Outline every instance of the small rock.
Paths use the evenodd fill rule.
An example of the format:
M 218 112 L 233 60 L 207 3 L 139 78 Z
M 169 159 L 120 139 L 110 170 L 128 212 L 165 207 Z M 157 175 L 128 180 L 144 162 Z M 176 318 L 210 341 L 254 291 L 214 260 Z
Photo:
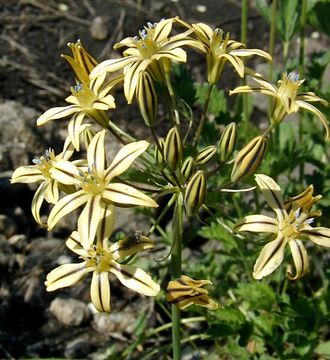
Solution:
M 82 338 L 77 338 L 67 343 L 66 348 L 65 346 L 64 356 L 69 359 L 78 358 L 84 358 L 89 354 L 90 350 L 90 346 L 87 340 Z
M 15 234 L 17 229 L 16 230 L 16 225 L 13 220 L 6 215 L 2 214 L 0 214 L 0 234 L 4 234 L 5 236 L 5 237 L 9 238 Z
M 8 242 L 16 249 L 21 250 L 25 247 L 27 239 L 26 235 L 24 234 L 18 234 L 11 236 L 8 240 Z
M 0 266 L 2 266 L 6 268 L 10 268 L 14 265 L 15 261 L 15 255 L 10 245 L 7 240 L 2 236 L 4 235 L 0 235 Z
M 93 39 L 101 41 L 106 39 L 108 36 L 108 30 L 105 23 L 103 18 L 101 17 L 95 17 L 92 22 L 92 24 L 90 28 L 91 35 Z
M 119 332 L 119 333 L 123 332 L 130 333 L 135 330 L 136 322 L 136 315 L 132 314 L 128 314 L 127 312 L 114 312 L 109 314 L 107 313 L 100 313 L 94 314 L 92 326 L 97 332 L 105 334 L 107 333 L 109 334 L 115 332 Z
M 87 305 L 83 302 L 72 298 L 66 299 L 57 297 L 53 300 L 50 306 L 50 310 L 53 315 L 62 323 L 67 326 L 78 326 L 85 322 L 89 319 L 90 315 Z

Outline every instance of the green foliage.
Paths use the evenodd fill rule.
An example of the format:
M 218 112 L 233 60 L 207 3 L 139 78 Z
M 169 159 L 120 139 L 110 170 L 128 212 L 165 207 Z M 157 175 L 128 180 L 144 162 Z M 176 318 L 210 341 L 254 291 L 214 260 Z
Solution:
M 327 0 L 322 0 L 320 1 L 316 1 L 314 5 L 308 14 L 308 22 L 314 27 L 318 30 L 324 33 L 328 36 L 330 36 L 330 25 L 329 21 L 330 13 L 330 2 Z

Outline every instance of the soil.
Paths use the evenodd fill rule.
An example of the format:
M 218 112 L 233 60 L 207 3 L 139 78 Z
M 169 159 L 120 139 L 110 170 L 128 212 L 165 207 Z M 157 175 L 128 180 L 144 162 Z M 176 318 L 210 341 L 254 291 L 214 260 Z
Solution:
M 115 283 L 112 289 L 113 314 L 110 323 L 92 313 L 77 325 L 77 317 L 71 323 L 63 324 L 50 309 L 52 301 L 58 297 L 66 299 L 72 298 L 80 300 L 86 305 L 89 301 L 88 283 L 84 283 L 72 289 L 47 294 L 43 284 L 46 274 L 58 264 L 68 259 L 69 255 L 65 250 L 63 238 L 68 234 L 70 225 L 56 233 L 49 234 L 34 223 L 30 213 L 30 207 L 33 191 L 24 185 L 15 187 L 7 185 L 12 169 L 0 169 L 1 201 L 0 208 L 0 294 L 0 359 L 56 357 L 106 359 L 110 348 L 124 349 L 136 339 L 134 328 L 135 321 L 142 313 L 146 313 L 149 326 L 162 325 L 163 314 L 154 315 L 155 304 L 120 288 Z M 124 37 L 136 34 L 146 22 L 178 15 L 189 22 L 205 22 L 213 26 L 221 27 L 230 32 L 233 38 L 240 39 L 240 1 L 218 0 L 153 1 L 149 0 L 72 0 L 68 1 L 42 0 L 0 0 L 0 101 L 5 102 L 10 100 L 34 109 L 40 113 L 53 106 L 62 106 L 74 79 L 69 67 L 59 56 L 63 53 L 70 54 L 66 44 L 80 39 L 84 45 L 99 61 L 114 56 L 112 45 Z M 267 24 L 251 9 L 249 19 L 249 43 L 253 47 L 267 49 Z M 202 58 L 195 56 L 192 62 L 195 74 Z M 118 112 L 118 116 L 129 121 L 130 114 Z M 135 320 L 124 324 L 120 325 L 129 319 Z M 0 113 L 0 122 L 5 121 Z M 233 81 L 230 76 L 226 81 Z M 140 358 L 136 355 L 131 358 Z

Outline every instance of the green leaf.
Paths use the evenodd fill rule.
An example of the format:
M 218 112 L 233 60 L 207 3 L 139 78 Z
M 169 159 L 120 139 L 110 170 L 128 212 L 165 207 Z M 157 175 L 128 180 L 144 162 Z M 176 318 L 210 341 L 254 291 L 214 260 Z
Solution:
M 247 302 L 250 309 L 261 309 L 270 311 L 272 307 L 276 302 L 276 297 L 274 292 L 272 288 L 265 282 L 254 282 L 250 283 L 240 284 L 239 288 L 235 291 Z
M 315 352 L 319 355 L 326 356 L 330 356 L 330 341 L 326 341 L 326 342 L 321 343 L 316 347 Z
M 227 99 L 224 91 L 223 90 L 219 90 L 214 86 L 211 93 L 209 105 L 208 110 L 208 112 L 212 114 L 216 117 L 220 115 L 222 113 L 226 113 L 227 111 Z M 207 83 L 203 83 L 205 84 L 197 84 L 195 85 L 196 91 L 196 100 L 199 105 L 203 108 L 206 100 L 209 89 L 209 84 Z
M 328 36 L 330 36 L 330 24 L 329 20 L 330 16 L 330 3 L 328 0 L 324 0 L 322 1 L 317 1 L 311 10 L 308 14 L 308 22 L 314 27 L 318 30 L 324 33 Z

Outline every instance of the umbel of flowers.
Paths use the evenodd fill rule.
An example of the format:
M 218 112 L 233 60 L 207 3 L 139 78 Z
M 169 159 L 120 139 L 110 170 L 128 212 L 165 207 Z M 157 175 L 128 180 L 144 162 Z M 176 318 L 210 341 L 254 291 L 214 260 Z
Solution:
M 56 155 L 51 147 L 42 156 L 34 158 L 33 165 L 19 167 L 12 175 L 12 183 L 39 183 L 32 204 L 32 214 L 37 222 L 51 230 L 69 213 L 80 210 L 76 227 L 65 244 L 80 260 L 59 266 L 46 276 L 46 289 L 52 291 L 75 284 L 91 273 L 90 295 L 96 311 L 111 312 L 110 275 L 114 275 L 125 287 L 147 296 L 157 296 L 161 286 L 146 272 L 130 263 L 136 253 L 154 248 L 155 242 L 151 238 L 166 214 L 172 215 L 172 243 L 169 250 L 172 281 L 167 285 L 166 298 L 172 305 L 173 355 L 175 360 L 180 359 L 180 310 L 194 304 L 215 311 L 218 307 L 217 302 L 209 297 L 209 290 L 203 287 L 212 283 L 209 279 L 192 279 L 182 267 L 182 244 L 184 222 L 198 216 L 202 208 L 208 213 L 212 213 L 208 192 L 214 183 L 208 180 L 224 168 L 232 166 L 231 177 L 225 181 L 233 187 L 255 172 L 267 154 L 269 134 L 290 114 L 305 109 L 318 117 L 326 130 L 326 138 L 330 134 L 327 118 L 310 102 L 327 103 L 312 92 L 298 93 L 302 81 L 295 73 L 285 74 L 277 87 L 244 65 L 243 58 L 254 55 L 263 60 L 271 61 L 270 55 L 261 49 L 246 49 L 244 44 L 232 39 L 220 29 L 214 29 L 203 23 L 190 24 L 176 17 L 146 25 L 137 35 L 123 39 L 114 48 L 124 50 L 121 57 L 99 62 L 85 50 L 80 41 L 68 44 L 74 56 L 62 56 L 72 68 L 75 79 L 70 95 L 65 99 L 68 105 L 48 109 L 36 121 L 41 127 L 50 121 L 69 118 L 67 136 L 62 151 Z M 296 271 L 288 270 L 288 278 L 295 280 L 304 275 L 308 268 L 308 256 L 303 241 L 309 240 L 320 246 L 330 247 L 330 229 L 311 226 L 314 218 L 322 214 L 318 211 L 312 211 L 312 206 L 321 196 L 313 196 L 313 185 L 309 186 L 303 193 L 284 201 L 279 185 L 268 175 L 258 174 L 256 181 L 268 204 L 275 212 L 276 218 L 263 215 L 249 215 L 238 221 L 234 228 L 234 232 L 270 233 L 271 238 L 261 251 L 254 268 L 253 277 L 260 279 L 270 274 L 282 263 L 287 245 L 290 249 Z M 254 87 L 245 85 L 237 87 L 229 94 L 259 92 L 274 98 L 269 126 L 264 132 L 247 141 L 247 145 L 237 151 L 238 126 L 235 122 L 225 126 L 217 144 L 199 145 L 207 115 L 212 90 L 217 84 L 228 64 L 241 78 L 248 74 L 258 85 Z M 179 99 L 172 86 L 173 63 L 187 63 L 187 50 L 197 51 L 205 59 L 208 94 L 198 121 L 191 108 Z M 112 235 L 116 225 L 116 208 L 138 207 L 157 208 L 159 202 L 165 196 L 170 196 L 147 231 L 139 231 L 115 242 Z M 121 85 L 128 104 L 136 101 L 142 117 L 150 134 L 149 140 L 135 138 L 119 127 L 108 113 L 117 107 L 113 91 Z M 165 138 L 159 138 L 157 124 L 158 104 L 161 100 L 167 112 L 168 128 Z M 119 140 L 123 146 L 109 163 L 105 142 L 108 135 Z M 51 204 L 51 209 L 46 222 L 40 214 L 44 203 Z

